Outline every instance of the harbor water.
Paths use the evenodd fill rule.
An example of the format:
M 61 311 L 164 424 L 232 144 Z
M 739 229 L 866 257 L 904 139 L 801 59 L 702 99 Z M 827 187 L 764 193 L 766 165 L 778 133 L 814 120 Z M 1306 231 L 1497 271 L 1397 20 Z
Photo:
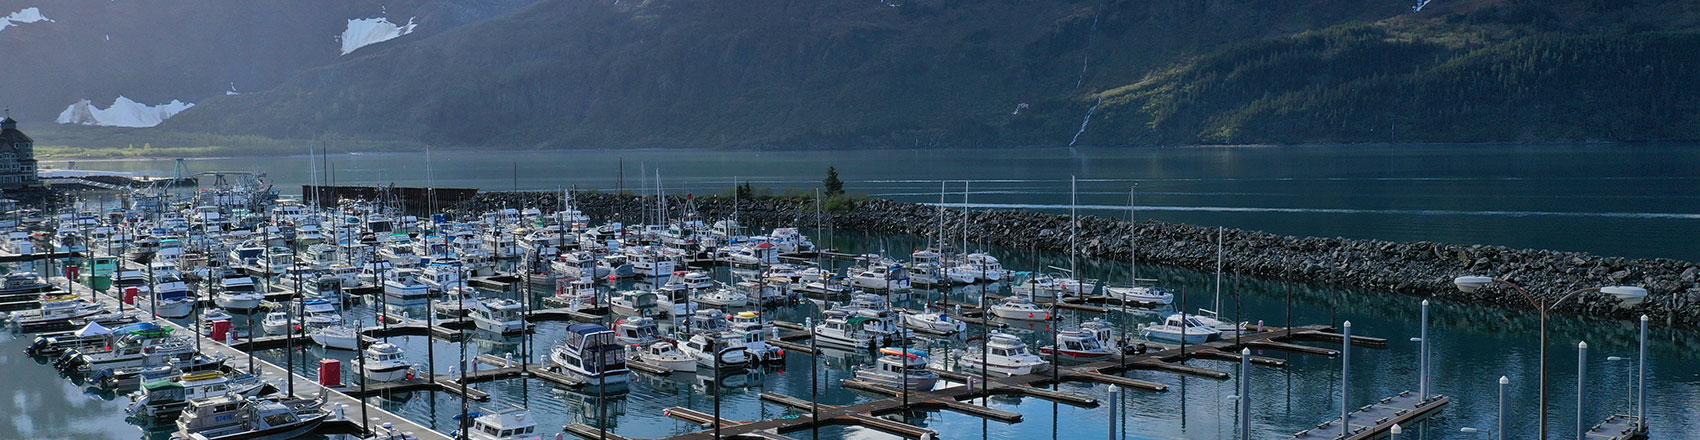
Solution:
M 1183 293 L 1186 309 L 1213 308 L 1226 317 L 1283 326 L 1290 310 L 1294 324 L 1353 321 L 1355 334 L 1389 338 L 1386 349 L 1354 348 L 1349 405 L 1354 408 L 1417 386 L 1417 343 L 1405 341 L 1419 334 L 1417 298 L 1225 276 L 1218 308 L 1212 274 L 1157 267 L 1140 267 L 1140 275 Z M 1493 426 L 1499 375 L 1512 377 L 1509 423 L 1515 438 L 1528 438 L 1535 430 L 1538 368 L 1537 321 L 1533 314 L 1438 302 L 1432 308 L 1434 391 L 1454 398 L 1440 414 L 1409 431 L 1419 438 L 1476 438 L 1458 428 Z M 610 431 L 631 438 L 653 438 L 705 429 L 664 415 L 666 407 L 681 406 L 712 413 L 714 376 L 706 371 L 658 377 L 635 371 L 632 385 L 599 398 L 594 386 L 570 390 L 539 380 L 507 379 L 474 386 L 493 395 L 492 402 L 470 402 L 473 410 L 515 405 L 531 408 L 540 426 L 551 431 L 570 423 L 596 424 L 601 402 L 605 400 Z M 6 405 L 13 416 L 0 424 L 0 438 L 168 438 L 170 429 L 137 427 L 124 420 L 124 397 L 83 390 L 22 353 L 28 337 L 10 335 L 0 346 L 0 362 L 19 379 Z M 1566 317 L 1553 319 L 1550 345 L 1552 432 L 1572 432 L 1575 409 L 1575 341 L 1586 340 L 1591 347 L 1584 422 L 1590 425 L 1627 409 L 1631 364 L 1604 360 L 1608 356 L 1634 357 L 1636 331 L 1630 323 Z M 1125 391 L 1120 405 L 1125 408 L 1124 439 L 1236 439 L 1235 381 L 1183 376 L 1165 372 L 1133 371 L 1127 376 L 1169 385 L 1169 392 Z M 1253 366 L 1250 395 L 1254 438 L 1279 438 L 1339 416 L 1340 358 L 1272 351 L 1253 353 L 1290 360 L 1286 367 Z M 915 411 L 908 422 L 939 431 L 944 439 L 1007 438 L 1105 438 L 1109 424 L 1106 407 L 1083 408 L 1030 397 L 991 397 L 989 406 L 1022 413 L 1026 420 L 1012 425 L 952 412 Z M 1692 412 L 1700 406 L 1700 375 L 1694 368 L 1695 332 L 1654 326 L 1647 400 L 1655 439 L 1700 438 Z M 793 354 L 782 365 L 725 375 L 720 403 L 723 417 L 733 420 L 756 420 L 797 414 L 757 398 L 763 391 L 810 398 L 810 357 Z M 417 391 L 367 399 L 374 407 L 390 410 L 446 433 L 461 410 L 461 398 L 455 393 Z M 868 354 L 828 349 L 819 366 L 819 401 L 824 404 L 849 404 L 878 398 L 837 386 L 853 367 L 870 361 Z M 410 335 L 392 338 L 423 371 L 429 343 L 435 344 L 436 372 L 443 374 L 460 364 L 461 343 Z M 925 244 L 912 237 L 846 236 L 826 236 L 823 243 L 853 252 L 916 248 Z M 521 359 L 519 337 L 476 333 L 465 344 L 468 360 L 482 352 Z M 946 339 L 918 338 L 914 346 L 931 353 L 934 366 L 952 368 L 964 340 L 980 334 L 972 327 L 966 334 Z M 295 350 L 296 371 L 313 378 L 318 358 L 340 358 L 351 372 L 353 353 L 309 345 Z M 1065 259 L 1014 249 L 990 249 L 1014 268 L 1070 265 Z M 535 331 L 533 362 L 544 363 L 549 349 L 563 338 L 568 322 L 544 322 Z M 967 285 L 948 292 L 916 291 L 905 305 L 943 298 L 979 302 L 981 288 Z M 1120 263 L 1081 261 L 1082 273 L 1111 280 L 1126 279 L 1128 268 Z M 1106 319 L 1128 325 L 1153 321 L 1161 312 L 1113 307 Z M 1035 347 L 1050 335 L 1043 323 L 1012 322 L 1009 330 Z M 821 429 L 820 438 L 896 438 L 858 426 Z M 816 306 L 808 302 L 767 311 L 770 318 L 801 322 Z M 1106 385 L 1065 381 L 1059 389 L 1109 399 Z M 1188 365 L 1233 372 L 1237 363 L 1194 359 Z M 258 358 L 282 365 L 285 349 L 258 351 Z M 1060 327 L 1069 328 L 1087 316 L 1064 310 Z M 371 307 L 357 306 L 351 313 L 375 325 Z M 424 306 L 391 306 L 393 310 L 423 317 Z M 803 439 L 816 435 L 807 430 L 788 434 Z M 241 368 L 247 361 L 238 357 L 228 364 Z M 996 295 L 1003 286 L 991 285 L 986 292 Z M 350 417 L 358 417 L 359 408 L 347 408 Z
M 1302 235 L 1498 244 L 1633 257 L 1700 259 L 1700 249 L 1683 239 L 1700 233 L 1700 150 L 1689 146 L 1538 145 L 1388 146 L 697 152 L 667 150 L 473 153 L 333 154 L 321 161 L 300 157 L 197 159 L 184 161 L 191 171 L 259 170 L 290 194 L 326 171 L 309 163 L 331 163 L 338 185 L 383 184 L 511 190 L 652 188 L 658 172 L 668 192 L 722 193 L 737 179 L 777 191 L 818 188 L 825 167 L 835 166 L 852 192 L 905 201 L 938 202 L 942 180 L 946 203 L 961 203 L 966 179 L 971 207 L 1067 210 L 1071 175 L 1077 176 L 1082 213 L 1123 217 L 1134 184 L 1138 217 Z M 1214 291 L 1216 274 L 1144 265 L 1137 272 L 1182 296 L 1173 308 L 1217 310 L 1223 317 L 1277 326 L 1352 322 L 1355 334 L 1389 339 L 1386 349 L 1354 348 L 1347 406 L 1355 408 L 1417 386 L 1418 297 L 1224 275 L 1220 297 Z M 1340 415 L 1340 358 L 1271 351 L 1253 353 L 1290 360 L 1286 367 L 1252 366 L 1251 390 L 1236 390 L 1236 382 L 1137 370 L 1127 376 L 1169 385 L 1169 392 L 1126 390 L 1117 405 L 1125 409 L 1119 437 L 1133 439 L 1237 439 L 1234 396 L 1250 398 L 1252 438 L 1282 438 Z M 1499 376 L 1510 377 L 1509 439 L 1535 437 L 1539 366 L 1538 317 L 1533 313 L 1436 301 L 1431 311 L 1432 389 L 1453 402 L 1402 438 L 1477 439 L 1459 428 L 1494 426 Z M 532 409 L 546 438 L 567 423 L 597 424 L 605 403 L 610 431 L 631 438 L 652 438 L 706 429 L 662 414 L 676 405 L 713 413 L 716 380 L 708 373 L 655 376 L 635 372 L 628 390 L 601 396 L 589 389 L 566 389 L 538 380 L 510 379 L 474 385 L 493 396 L 492 402 L 471 402 L 472 409 L 517 405 Z M 1 402 L 0 438 L 168 438 L 168 429 L 135 426 L 124 419 L 126 397 L 82 388 L 22 352 L 31 336 L 0 333 Z M 1554 317 L 1549 324 L 1550 430 L 1561 436 L 1576 427 L 1576 342 L 1590 344 L 1582 422 L 1591 425 L 1628 408 L 1632 362 L 1606 360 L 1607 356 L 1635 357 L 1637 330 L 1632 323 L 1580 317 Z M 1700 332 L 1653 323 L 1646 400 L 1654 439 L 1700 439 Z M 939 431 L 942 439 L 1108 438 L 1109 409 L 1076 407 L 1031 397 L 996 396 L 987 405 L 1024 414 L 1024 422 L 1009 424 L 953 412 L 915 411 L 907 422 Z M 793 354 L 781 365 L 722 377 L 721 412 L 727 420 L 756 420 L 797 414 L 757 398 L 764 391 L 811 398 L 811 357 Z M 371 403 L 447 433 L 462 402 L 454 393 L 422 391 L 367 399 Z M 853 367 L 871 361 L 866 353 L 828 350 L 819 363 L 819 402 L 843 405 L 882 398 L 838 386 Z M 885 252 L 895 257 L 926 244 L 916 237 L 816 232 L 818 244 L 851 252 Z M 393 336 L 415 364 L 426 365 L 426 344 L 434 344 L 436 372 L 459 366 L 461 342 Z M 1071 266 L 1066 259 L 1025 249 L 987 248 L 1015 271 Z M 935 366 L 953 368 L 957 350 L 981 331 L 971 326 L 967 334 L 946 340 L 918 339 L 915 346 L 932 353 Z M 171 174 L 172 160 L 76 161 L 75 168 Z M 483 353 L 519 356 L 519 338 L 482 334 L 466 340 L 467 358 Z M 294 349 L 295 369 L 312 378 L 318 358 L 353 359 L 353 353 L 310 346 Z M 532 361 L 542 363 L 569 323 L 538 323 Z M 1123 262 L 1079 261 L 1082 275 L 1125 282 L 1130 270 Z M 882 439 L 896 436 L 858 426 L 821 427 L 818 439 Z M 978 303 L 979 285 L 942 292 L 919 291 L 902 305 L 940 299 Z M 1129 325 L 1155 321 L 1162 312 L 1116 309 L 1104 318 Z M 817 309 L 809 302 L 766 312 L 772 318 L 800 322 Z M 1042 322 L 1008 329 L 1036 347 L 1050 335 Z M 1059 389 L 1108 399 L 1107 385 L 1064 381 Z M 1188 365 L 1237 373 L 1238 363 L 1192 359 Z M 1067 328 L 1090 316 L 1065 310 L 1061 326 Z M 282 364 L 285 349 L 258 351 L 260 358 Z M 373 309 L 357 305 L 350 312 L 372 323 Z M 806 429 L 785 435 L 810 440 L 818 434 Z

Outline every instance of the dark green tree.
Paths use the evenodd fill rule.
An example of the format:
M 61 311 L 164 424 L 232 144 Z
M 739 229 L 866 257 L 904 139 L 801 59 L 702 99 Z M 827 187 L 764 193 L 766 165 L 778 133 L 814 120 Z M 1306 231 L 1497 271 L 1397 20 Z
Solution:
M 834 167 L 829 167 L 826 173 L 826 176 L 823 182 L 827 196 L 836 196 L 844 193 L 843 186 L 843 181 L 841 181 Z
M 747 200 L 755 198 L 755 192 L 753 186 L 748 182 L 740 183 L 736 188 L 736 194 L 737 198 Z

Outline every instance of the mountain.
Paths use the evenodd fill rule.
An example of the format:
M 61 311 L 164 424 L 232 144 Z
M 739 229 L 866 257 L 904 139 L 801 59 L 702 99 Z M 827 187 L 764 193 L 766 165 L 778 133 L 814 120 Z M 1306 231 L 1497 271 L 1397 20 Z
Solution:
M 369 44 L 400 33 L 383 34 L 379 20 L 402 26 L 413 23 L 409 38 L 422 38 L 523 7 L 530 0 L 343 0 L 265 1 L 176 0 L 168 1 L 100 0 L 0 1 L 0 16 L 37 18 L 0 27 L 0 45 L 6 52 L 0 64 L 0 101 L 18 117 L 39 127 L 62 116 L 81 124 L 100 124 L 103 115 L 111 126 L 146 126 L 215 96 L 269 90 L 306 69 L 330 64 L 380 48 L 383 43 L 343 56 L 344 36 L 353 24 L 353 40 Z
M 1691 86 L 1697 78 L 1696 0 L 1435 0 L 1416 13 L 1407 2 L 1372 0 L 1251 1 L 1247 0 L 875 0 L 869 1 L 543 0 L 503 15 L 422 31 L 342 56 L 333 51 L 321 62 L 274 75 L 288 77 L 252 93 L 207 96 L 154 129 L 69 133 L 80 142 L 118 144 L 151 137 L 186 143 L 338 138 L 405 149 L 425 145 L 459 148 L 961 146 L 1355 142 L 1626 141 L 1700 138 Z

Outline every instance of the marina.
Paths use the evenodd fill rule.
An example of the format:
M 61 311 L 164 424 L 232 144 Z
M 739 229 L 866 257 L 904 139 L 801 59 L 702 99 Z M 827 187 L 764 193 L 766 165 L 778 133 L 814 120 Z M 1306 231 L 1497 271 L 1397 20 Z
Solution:
M 863 430 L 910 438 L 952 438 L 944 429 L 965 417 L 1011 426 L 1059 425 L 1032 411 L 1049 403 L 1080 411 L 1125 413 L 1133 401 L 1194 400 L 1188 388 L 1232 386 L 1224 392 L 1253 389 L 1267 378 L 1348 368 L 1352 351 L 1367 355 L 1400 347 L 1388 338 L 1344 333 L 1337 309 L 1294 316 L 1265 297 L 1250 312 L 1237 304 L 1231 317 L 1205 309 L 1193 316 L 1182 293 L 1172 302 L 1116 299 L 1082 282 L 1040 298 L 1032 289 L 1034 273 L 1010 270 L 1003 281 L 942 284 L 904 289 L 870 289 L 882 282 L 862 280 L 861 289 L 808 293 L 788 287 L 811 280 L 796 265 L 821 273 L 903 276 L 905 269 L 857 270 L 863 263 L 901 269 L 903 263 L 872 254 L 895 240 L 857 241 L 814 231 L 821 244 L 755 266 L 735 262 L 750 255 L 695 247 L 705 242 L 731 247 L 758 235 L 717 236 L 705 228 L 695 244 L 674 250 L 679 268 L 668 277 L 621 276 L 580 254 L 569 265 L 537 263 L 548 256 L 527 251 L 567 247 L 535 240 L 535 229 L 595 231 L 576 209 L 496 211 L 466 223 L 416 217 L 357 202 L 337 208 L 363 210 L 349 218 L 344 246 L 331 247 L 331 259 L 304 273 L 304 258 L 274 258 L 270 253 L 302 254 L 302 226 L 333 222 L 310 208 L 271 209 L 251 226 L 276 238 L 247 234 L 252 257 L 270 267 L 249 269 L 256 305 L 226 314 L 208 294 L 230 286 L 208 280 L 192 285 L 196 316 L 176 319 L 149 319 L 136 290 L 91 288 L 97 275 L 48 277 L 52 291 L 97 300 L 112 315 L 104 324 L 155 321 L 193 339 L 200 354 L 218 358 L 231 373 L 249 371 L 292 394 L 268 399 L 321 400 L 327 418 L 314 432 L 333 437 L 408 431 L 425 438 L 454 438 L 460 412 L 420 411 L 419 402 L 442 408 L 491 408 L 537 401 L 565 398 L 574 408 L 540 414 L 545 420 L 571 417 L 544 430 L 587 438 L 690 439 L 725 437 L 810 438 L 835 430 Z M 1438 415 L 1458 411 L 1456 397 L 1432 389 L 1425 373 L 1394 381 L 1380 374 L 1371 397 L 1358 390 L 1333 398 L 1340 410 L 1285 414 L 1280 419 L 1310 418 L 1310 425 L 1214 427 L 1206 437 L 1382 438 L 1401 425 L 1420 428 Z M 624 311 L 655 316 L 660 328 L 622 336 L 630 348 L 588 342 L 622 318 L 606 301 L 646 289 L 667 302 L 653 310 L 626 305 Z M 336 312 L 313 325 L 349 325 L 352 343 L 367 354 L 319 347 L 301 321 L 307 302 Z M 1289 392 L 1259 392 L 1216 403 L 1192 403 L 1232 414 L 1235 426 L 1255 420 L 1265 400 L 1291 398 Z M 81 255 L 38 254 L 15 263 L 41 273 L 85 272 Z M 623 402 L 655 392 L 682 378 L 686 402 L 648 408 L 645 417 Z M 113 258 L 119 271 L 162 270 L 120 247 L 87 247 L 88 258 Z M 690 370 L 634 355 L 655 342 L 674 345 L 697 360 Z M 622 246 L 664 246 L 683 232 L 633 227 Z M 1588 428 L 1611 438 L 1643 438 L 1645 431 L 1616 417 Z M 443 291 L 464 288 L 477 313 L 443 315 Z M 1002 267 L 1058 267 L 1053 263 L 1008 252 Z M 611 420 L 657 416 L 684 424 L 602 426 Z M 1174 269 L 1144 268 L 1160 275 L 1143 283 L 1188 279 Z M 333 265 L 394 268 L 354 271 L 354 279 L 337 278 Z M 1164 320 L 1190 320 L 1171 336 L 1153 332 Z M 21 292 L 10 297 L 21 311 L 42 305 Z M 72 332 L 87 326 L 69 323 L 26 330 Z M 202 310 L 222 313 L 205 327 L 193 326 Z M 437 277 L 427 289 L 394 280 Z M 604 381 L 593 362 L 620 369 Z M 492 224 L 514 229 L 507 239 L 491 235 Z M 1092 263 L 1091 269 L 1115 276 L 1114 264 Z M 512 240 L 513 257 L 490 244 Z M 727 396 L 735 400 L 733 414 L 720 413 Z M 1219 293 L 1207 307 L 1223 310 Z M 577 247 L 600 243 L 580 236 Z M 931 378 L 917 383 L 903 371 Z

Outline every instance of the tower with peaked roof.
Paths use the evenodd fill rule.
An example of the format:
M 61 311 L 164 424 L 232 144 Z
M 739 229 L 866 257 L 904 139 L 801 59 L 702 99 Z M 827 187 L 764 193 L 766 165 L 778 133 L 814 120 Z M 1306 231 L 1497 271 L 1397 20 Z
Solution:
M 39 186 L 40 182 L 37 170 L 37 162 L 34 157 L 33 148 L 33 139 L 17 129 L 17 121 L 6 115 L 0 122 L 0 189 L 15 189 Z

